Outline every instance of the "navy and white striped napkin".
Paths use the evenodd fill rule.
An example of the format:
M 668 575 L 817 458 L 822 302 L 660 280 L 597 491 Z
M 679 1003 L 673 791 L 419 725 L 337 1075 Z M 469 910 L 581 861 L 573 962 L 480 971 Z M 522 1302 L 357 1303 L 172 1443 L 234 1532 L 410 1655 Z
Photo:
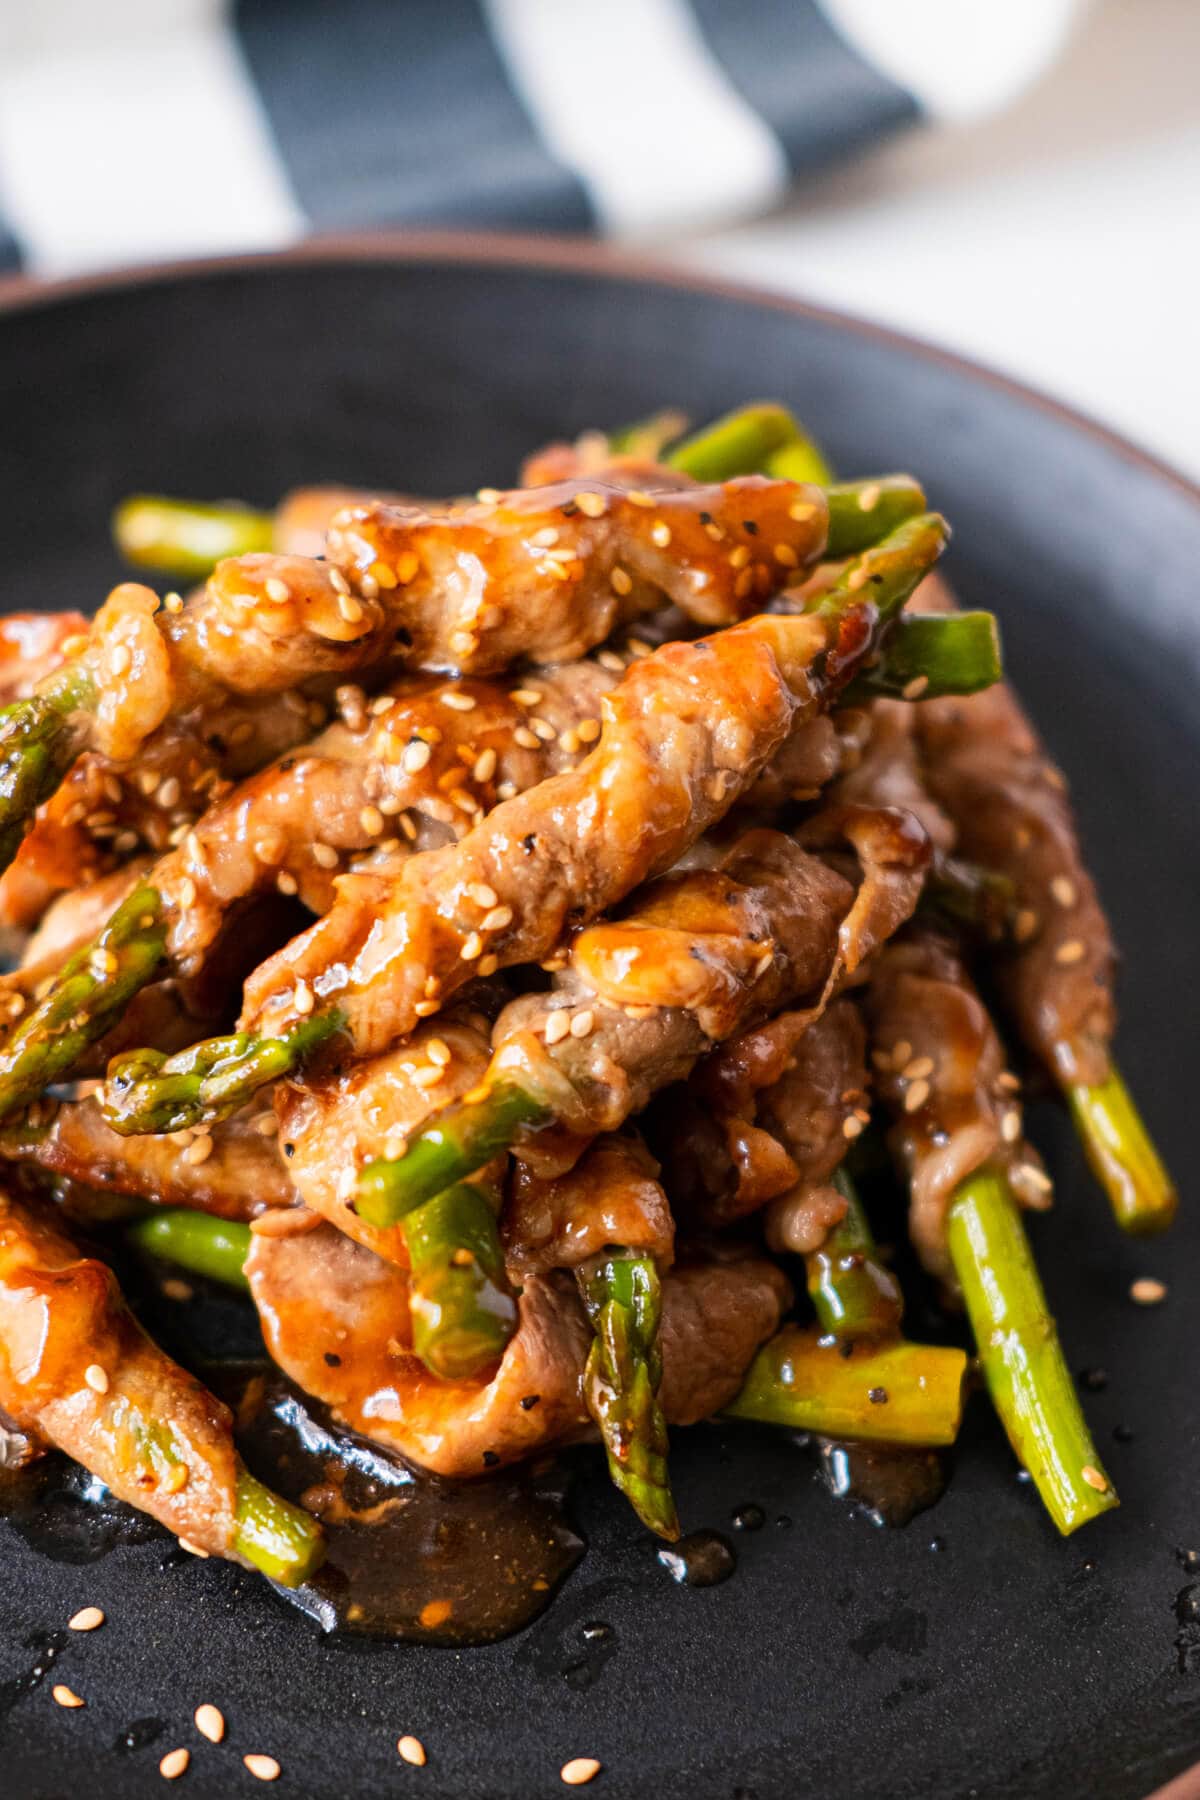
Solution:
M 942 0 L 36 0 L 0 0 L 0 265 L 48 273 L 186 255 L 283 246 L 309 233 L 416 225 L 585 230 L 642 239 L 711 225 L 771 208 L 812 170 L 862 150 L 921 118 L 971 117 L 1004 102 L 1050 62 L 1083 0 L 1009 0 L 1001 7 Z

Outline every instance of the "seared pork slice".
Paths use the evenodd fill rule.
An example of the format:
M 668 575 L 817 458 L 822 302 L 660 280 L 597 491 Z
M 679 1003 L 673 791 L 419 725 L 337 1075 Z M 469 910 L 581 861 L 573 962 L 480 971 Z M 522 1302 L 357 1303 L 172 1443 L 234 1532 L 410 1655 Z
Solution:
M 602 703 L 603 731 L 596 749 L 577 767 L 499 805 L 458 844 L 411 858 L 391 885 L 360 876 L 341 879 L 337 903 L 320 922 L 267 962 L 247 984 L 243 1025 L 279 1035 L 298 1019 L 296 996 L 341 1009 L 358 1054 L 371 1054 L 414 1026 L 423 1004 L 446 999 L 474 973 L 541 959 L 553 952 L 568 922 L 586 922 L 674 862 L 747 789 L 799 721 L 820 713 L 825 699 L 813 668 L 830 630 L 822 620 L 761 618 L 696 643 L 674 643 L 634 663 Z
M 75 1183 L 161 1205 L 199 1210 L 225 1219 L 249 1221 L 268 1209 L 294 1206 L 297 1196 L 276 1148 L 276 1116 L 268 1094 L 208 1132 L 178 1134 L 172 1137 L 121 1137 L 106 1126 L 96 1098 L 89 1095 L 59 1105 L 45 1099 L 0 1128 L 0 1160 L 34 1166 Z
M 0 1407 L 25 1432 L 52 1443 L 83 1464 L 117 1496 L 153 1516 L 174 1533 L 209 1554 L 229 1555 L 235 1535 L 236 1461 L 228 1410 L 154 1345 L 124 1306 L 112 1271 L 101 1261 L 81 1255 L 64 1232 L 26 1205 L 0 1195 Z
M 440 511 L 377 504 L 349 507 L 332 522 L 327 539 L 330 558 L 363 601 L 408 635 L 412 664 L 477 673 L 496 671 L 524 657 L 552 663 L 579 657 L 628 622 L 669 602 L 706 625 L 726 624 L 751 612 L 780 589 L 795 568 L 813 562 L 824 547 L 828 508 L 819 488 L 750 476 L 715 485 L 660 483 L 651 491 L 584 478 L 488 496 L 474 505 Z
M 674 1225 L 669 1204 L 658 1179 L 658 1165 L 636 1137 L 609 1135 L 597 1138 L 574 1168 L 559 1177 L 540 1177 L 524 1162 L 515 1163 L 500 1226 L 509 1270 L 517 1280 L 559 1268 L 573 1269 L 611 1245 L 653 1256 L 660 1270 L 670 1266 L 674 1252 Z
M 343 1423 L 442 1476 L 470 1476 L 528 1457 L 553 1444 L 592 1435 L 594 1429 L 583 1397 L 583 1372 L 592 1337 L 573 1279 L 563 1273 L 528 1276 L 519 1301 L 520 1323 L 490 1381 L 444 1382 L 430 1375 L 408 1349 L 406 1273 L 323 1226 L 299 1239 L 255 1239 L 246 1268 L 270 1353 L 287 1375 L 334 1410 Z M 690 1265 L 663 1276 L 662 1336 L 664 1367 L 661 1395 L 668 1422 L 690 1423 L 718 1409 L 734 1395 L 758 1346 L 772 1334 L 791 1295 L 786 1279 L 774 1265 L 751 1257 Z
M 1006 1071 L 1004 1048 L 951 940 L 927 929 L 913 929 L 883 951 L 875 965 L 863 1000 L 871 1036 L 876 1091 L 892 1117 L 891 1139 L 897 1155 L 909 1172 L 911 1188 L 910 1234 L 925 1267 L 948 1284 L 954 1277 L 946 1245 L 946 1215 L 952 1195 L 961 1182 L 989 1161 L 1007 1165 L 1011 1187 L 1025 1206 L 1048 1205 L 1051 1187 L 1036 1153 L 1025 1140 L 1015 1078 Z

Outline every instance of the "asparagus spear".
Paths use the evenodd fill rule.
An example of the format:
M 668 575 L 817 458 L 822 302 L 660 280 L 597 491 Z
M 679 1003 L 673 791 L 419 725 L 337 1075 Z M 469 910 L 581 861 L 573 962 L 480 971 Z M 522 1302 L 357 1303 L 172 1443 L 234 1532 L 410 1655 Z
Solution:
M 111 1065 L 102 1103 L 105 1121 L 122 1135 L 173 1132 L 230 1114 L 263 1086 L 299 1068 L 315 1050 L 337 1032 L 344 1020 L 341 1012 L 335 1009 L 305 1017 L 277 1038 L 242 1032 L 208 1040 L 170 1057 L 149 1048 L 121 1056 Z
M 143 494 L 127 497 L 113 513 L 112 530 L 116 546 L 128 562 L 140 568 L 158 571 L 186 583 L 205 579 L 219 560 L 249 553 L 270 551 L 274 546 L 274 516 L 236 503 L 211 504 Z
M 307 1511 L 273 1493 L 239 1464 L 235 1494 L 236 1533 L 232 1545 L 234 1552 L 276 1582 L 291 1588 L 302 1584 L 314 1573 L 325 1557 L 324 1538 L 319 1524 Z
M 860 481 L 830 485 L 826 490 L 829 512 L 826 556 L 832 559 L 856 555 L 883 541 L 906 522 L 914 519 L 926 510 L 926 497 L 920 484 L 907 474 L 895 474 Z
M 446 1379 L 466 1379 L 498 1360 L 516 1325 L 516 1307 L 506 1279 L 496 1220 L 497 1190 L 486 1191 L 480 1184 L 458 1184 L 406 1215 L 405 1236 L 411 1263 L 410 1299 L 414 1350 L 431 1372 Z
M 961 1421 L 967 1360 L 962 1350 L 897 1340 L 875 1343 L 868 1339 L 837 1342 L 815 1330 L 789 1324 L 758 1352 L 737 1398 L 724 1410 L 728 1416 L 781 1425 L 827 1437 L 919 1447 L 939 1447 L 954 1443 Z
M 843 1167 L 834 1174 L 834 1183 L 848 1203 L 847 1213 L 827 1236 L 821 1248 L 806 1257 L 807 1288 L 823 1332 L 845 1341 L 896 1336 L 903 1312 L 903 1298 L 896 1278 L 878 1261 L 869 1224 L 850 1177 Z
M 192 1272 L 243 1291 L 249 1291 L 244 1265 L 251 1246 L 251 1233 L 247 1225 L 180 1208 L 155 1211 L 137 1220 L 126 1232 L 127 1239 L 138 1250 L 172 1262 Z
M 765 472 L 772 456 L 786 447 L 805 441 L 803 432 L 789 410 L 775 402 L 763 402 L 747 405 L 722 417 L 674 446 L 663 458 L 665 465 L 702 482 L 722 481 L 741 474 Z
M 613 1249 L 591 1259 L 577 1271 L 582 1299 L 596 1335 L 588 1355 L 584 1381 L 588 1407 L 603 1436 L 611 1478 L 649 1529 L 671 1542 L 678 1538 L 679 1526 L 668 1478 L 666 1425 L 657 1398 L 662 1370 L 658 1336 L 661 1307 L 660 1285 L 653 1258 Z
M 1001 679 L 1003 672 L 997 623 L 992 613 L 982 612 L 948 614 L 902 614 L 890 631 L 878 662 L 862 670 L 843 693 L 844 704 L 861 704 L 877 696 L 916 700 L 974 693 Z
M 92 944 L 74 953 L 42 1000 L 32 1008 L 0 1048 L 0 1119 L 33 1101 L 48 1084 L 72 1069 L 86 1047 L 109 1030 L 131 998 L 151 980 L 164 955 L 166 934 L 159 893 L 149 886 L 140 886 L 119 906 Z
M 1116 1493 L 1100 1462 L 1068 1370 L 1017 1206 L 1001 1171 L 984 1168 L 959 1185 L 948 1214 L 948 1244 L 991 1397 L 1017 1457 L 1028 1470 L 1059 1531 L 1065 1535 L 1118 1504 Z
M 1166 1229 L 1176 1217 L 1178 1194 L 1117 1067 L 1111 1063 L 1108 1078 L 1098 1085 L 1068 1084 L 1065 1089 L 1070 1109 L 1091 1168 L 1108 1195 L 1119 1226 L 1133 1235 L 1150 1235 Z
M 82 748 L 85 734 L 79 721 L 94 700 L 94 686 L 86 670 L 76 661 L 55 672 L 34 695 L 0 708 L 0 872 L 15 858 L 29 821 L 40 804 L 53 795 Z

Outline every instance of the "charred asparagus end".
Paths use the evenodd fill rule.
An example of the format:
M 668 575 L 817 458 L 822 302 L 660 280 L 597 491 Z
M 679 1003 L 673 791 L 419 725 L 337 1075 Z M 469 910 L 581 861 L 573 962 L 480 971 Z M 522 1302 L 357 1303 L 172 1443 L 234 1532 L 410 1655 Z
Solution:
M 126 560 L 137 567 L 157 571 L 184 582 L 203 581 L 221 559 L 274 548 L 274 520 L 270 514 L 234 504 L 208 504 L 153 495 L 134 495 L 121 502 L 112 516 L 112 532 L 117 547 Z
M 111 1062 L 101 1103 L 107 1124 L 123 1135 L 169 1133 L 222 1119 L 243 1107 L 262 1086 L 294 1071 L 344 1024 L 344 1015 L 337 1009 L 305 1018 L 276 1038 L 243 1032 L 209 1040 L 171 1057 L 150 1049 L 138 1049 Z
M 249 1287 L 243 1268 L 251 1246 L 251 1233 L 247 1225 L 184 1209 L 166 1209 L 143 1217 L 128 1228 L 126 1235 L 130 1243 L 140 1251 L 172 1262 L 189 1271 L 243 1291 Z
M 736 1399 L 725 1410 L 728 1416 L 779 1425 L 824 1436 L 905 1446 L 940 1447 L 955 1442 L 962 1418 L 967 1359 L 960 1349 L 896 1341 L 880 1344 L 864 1341 L 848 1346 L 815 1331 L 794 1325 L 786 1326 L 758 1352 Z
M 946 615 L 901 614 L 888 634 L 877 664 L 862 669 L 842 695 L 845 704 L 862 704 L 877 696 L 917 700 L 976 693 L 1002 679 L 1003 671 L 997 622 L 987 611 Z
M 133 996 L 153 978 L 165 952 L 166 932 L 159 892 L 151 886 L 140 886 L 120 905 L 94 941 L 74 954 L 39 1003 L 27 1014 L 0 1049 L 0 1119 L 37 1098 L 49 1083 L 69 1073 L 86 1048 L 106 1033 Z
M 302 1584 L 314 1573 L 324 1559 L 325 1545 L 320 1525 L 308 1512 L 273 1493 L 244 1469 L 239 1467 L 236 1491 L 236 1514 L 237 1528 L 232 1547 L 235 1554 L 273 1580 L 291 1588 Z
M 670 1542 L 679 1536 L 678 1518 L 669 1485 L 667 1431 L 657 1396 L 661 1375 L 661 1354 L 658 1343 L 662 1293 L 652 1258 L 613 1251 L 592 1259 L 579 1270 L 580 1289 L 595 1335 L 586 1365 L 585 1392 L 588 1406 L 602 1434 L 612 1479 L 648 1528 Z
M 1028 1470 L 1059 1531 L 1065 1535 L 1118 1504 L 1116 1493 L 1100 1462 L 1072 1383 L 1016 1203 L 1001 1172 L 985 1168 L 960 1185 L 953 1198 L 948 1217 L 948 1243 L 991 1397 L 1017 1457 Z
M 552 1116 L 548 1106 L 515 1084 L 502 1082 L 491 1085 L 477 1102 L 462 1101 L 441 1111 L 410 1143 L 403 1157 L 397 1160 L 379 1159 L 369 1164 L 360 1175 L 356 1210 L 371 1225 L 387 1227 L 447 1188 L 465 1180 L 511 1144 L 522 1131 L 535 1130 Z
M 1167 1229 L 1175 1217 L 1178 1201 L 1176 1188 L 1157 1151 L 1121 1075 L 1114 1065 L 1105 1081 L 1095 1086 L 1071 1084 L 1066 1091 L 1074 1121 L 1092 1170 L 1108 1194 L 1115 1217 L 1123 1230 L 1135 1235 L 1149 1235 Z
M 0 708 L 0 872 L 12 862 L 37 807 L 54 794 L 83 745 L 79 719 L 95 701 L 94 687 L 88 672 L 77 662 L 56 673 L 33 695 Z
M 494 1208 L 482 1187 L 460 1183 L 410 1212 L 404 1222 L 411 1267 L 410 1297 L 414 1351 L 432 1373 L 446 1379 L 466 1379 L 498 1361 L 517 1324 L 516 1304 L 506 1279 Z

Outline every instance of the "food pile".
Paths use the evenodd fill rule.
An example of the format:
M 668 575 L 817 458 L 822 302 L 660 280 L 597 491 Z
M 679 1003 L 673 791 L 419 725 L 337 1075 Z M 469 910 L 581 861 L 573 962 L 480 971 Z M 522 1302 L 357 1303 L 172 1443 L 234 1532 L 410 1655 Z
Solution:
M 911 1244 L 949 1306 L 965 1306 L 992 1402 L 1062 1532 L 1117 1503 L 1075 1398 L 1029 1249 L 1022 1213 L 1050 1205 L 1051 1180 L 1023 1130 L 1026 1074 L 1060 1089 L 1122 1226 L 1141 1232 L 1168 1224 L 1176 1198 L 1113 1062 L 1113 942 L 1077 842 L 1065 783 L 1003 680 L 991 615 L 960 612 L 934 570 L 949 532 L 909 475 L 838 483 L 785 409 L 759 404 L 686 437 L 676 417 L 539 451 L 515 488 L 442 503 L 324 488 L 291 495 L 273 515 L 137 496 L 118 510 L 117 540 L 131 561 L 191 587 L 185 596 L 122 583 L 94 616 L 18 614 L 0 622 L 0 911 L 16 964 L 0 981 L 0 1407 L 12 1456 L 58 1446 L 196 1550 L 247 1561 L 286 1585 L 303 1582 L 322 1557 L 321 1523 L 248 1473 L 227 1408 L 153 1343 L 122 1298 L 104 1246 L 114 1242 L 246 1290 L 274 1363 L 339 1423 L 440 1476 L 475 1477 L 559 1443 L 599 1436 L 614 1480 L 652 1531 L 677 1536 L 666 1430 L 722 1412 L 842 1440 L 935 1448 L 955 1440 L 970 1370 L 963 1350 L 905 1336 L 901 1287 L 873 1238 L 866 1205 L 886 1162 L 906 1191 Z

